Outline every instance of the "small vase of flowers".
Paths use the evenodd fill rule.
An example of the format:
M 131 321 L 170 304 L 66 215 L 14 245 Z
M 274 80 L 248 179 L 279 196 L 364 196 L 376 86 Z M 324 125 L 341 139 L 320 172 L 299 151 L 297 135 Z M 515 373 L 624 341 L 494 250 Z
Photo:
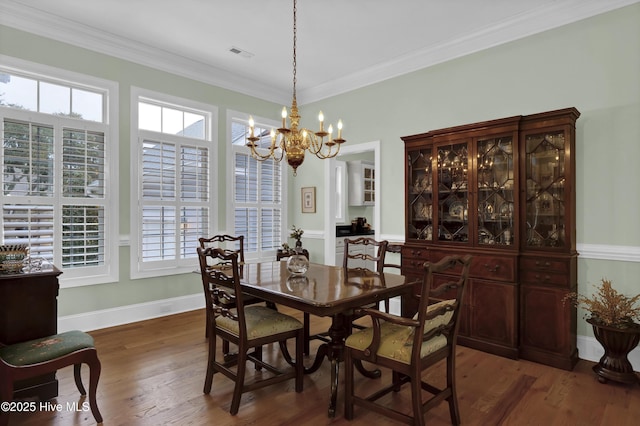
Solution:
M 303 229 L 297 228 L 294 224 L 293 226 L 289 237 L 296 240 L 295 247 L 302 247 L 301 238 L 304 233 Z

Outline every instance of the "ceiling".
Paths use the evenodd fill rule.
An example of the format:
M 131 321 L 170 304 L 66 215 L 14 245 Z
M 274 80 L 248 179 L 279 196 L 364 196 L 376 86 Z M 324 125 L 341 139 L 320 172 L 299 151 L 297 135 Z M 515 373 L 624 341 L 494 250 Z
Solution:
M 279 103 L 289 103 L 292 89 L 293 8 L 290 0 L 0 0 L 0 24 L 118 57 Z M 366 0 L 299 0 L 297 12 L 297 96 L 300 104 L 315 101 L 589 17 L 640 1 L 635 0 Z M 229 52 L 232 47 L 250 53 L 250 57 Z

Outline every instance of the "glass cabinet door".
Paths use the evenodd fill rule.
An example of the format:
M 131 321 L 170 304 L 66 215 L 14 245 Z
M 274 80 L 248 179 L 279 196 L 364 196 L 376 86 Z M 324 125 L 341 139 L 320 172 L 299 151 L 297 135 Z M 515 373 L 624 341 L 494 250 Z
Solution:
M 526 201 L 526 237 L 525 246 L 531 248 L 539 247 L 543 248 L 558 247 L 565 248 L 565 195 L 564 191 L 565 179 L 565 135 L 563 129 L 555 132 L 549 132 L 525 135 Z
M 414 239 L 427 240 L 431 241 L 433 238 L 433 185 L 432 162 L 432 149 L 429 147 L 408 152 L 408 204 L 407 208 L 408 222 L 408 238 Z
M 514 223 L 515 211 L 515 204 L 514 153 L 514 145 L 512 136 L 481 140 L 477 141 L 477 189 L 478 197 L 477 218 L 478 230 L 477 237 L 479 245 L 491 245 L 506 246 L 514 244 L 515 232 Z
M 468 213 L 469 209 L 468 156 L 468 143 L 459 143 L 458 144 L 442 145 L 437 147 L 437 179 L 438 209 L 437 216 L 438 222 L 437 239 L 441 241 L 469 243 Z

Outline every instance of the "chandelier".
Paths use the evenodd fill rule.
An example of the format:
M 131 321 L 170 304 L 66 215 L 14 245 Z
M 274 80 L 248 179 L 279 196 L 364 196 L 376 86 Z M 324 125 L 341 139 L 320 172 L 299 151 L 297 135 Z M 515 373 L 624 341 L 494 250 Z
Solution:
M 319 113 L 319 129 L 316 133 L 304 128 L 299 128 L 300 117 L 296 98 L 296 85 L 297 81 L 296 70 L 297 60 L 296 55 L 297 33 L 296 15 L 297 11 L 297 1 L 293 0 L 293 93 L 291 109 L 289 116 L 290 125 L 286 128 L 287 110 L 284 106 L 282 110 L 282 126 L 276 130 L 272 129 L 270 133 L 271 143 L 266 154 L 262 154 L 256 149 L 260 147 L 256 142 L 262 139 L 254 134 L 254 121 L 251 116 L 249 120 L 250 134 L 247 138 L 248 141 L 246 145 L 250 148 L 252 157 L 260 161 L 271 159 L 279 161 L 286 157 L 286 161 L 293 169 L 294 177 L 297 173 L 297 168 L 303 163 L 306 150 L 321 159 L 333 158 L 339 153 L 340 147 L 345 141 L 342 137 L 342 120 L 338 121 L 337 127 L 338 131 L 336 139 L 332 137 L 333 126 L 329 125 L 328 129 L 324 130 L 324 116 L 322 112 Z

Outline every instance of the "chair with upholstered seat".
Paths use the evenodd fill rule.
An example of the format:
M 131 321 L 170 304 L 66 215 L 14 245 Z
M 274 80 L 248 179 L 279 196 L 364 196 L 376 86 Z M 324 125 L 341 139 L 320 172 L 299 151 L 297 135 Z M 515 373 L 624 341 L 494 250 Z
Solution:
M 97 424 L 103 421 L 96 402 L 96 394 L 101 368 L 93 339 L 89 334 L 79 331 L 70 331 L 41 338 L 0 347 L 0 401 L 5 402 L 12 402 L 15 382 L 40 376 L 49 373 L 53 373 L 62 368 L 73 365 L 75 382 L 81 396 L 87 394 L 81 378 L 81 364 L 87 364 L 90 370 L 89 391 L 89 406 Z M 0 410 L 0 425 L 7 425 L 9 420 L 9 410 Z
M 265 306 L 257 305 L 246 306 L 241 286 L 238 265 L 238 254 L 215 248 L 197 249 L 201 264 L 209 263 L 207 259 L 228 262 L 231 266 L 228 270 L 210 269 L 208 273 L 213 284 L 207 291 L 206 308 L 209 313 L 210 329 L 213 333 L 209 338 L 209 346 L 208 363 L 203 393 L 210 394 L 214 373 L 221 373 L 234 381 L 235 385 L 230 410 L 232 416 L 238 413 L 242 393 L 295 378 L 295 390 L 300 393 L 303 389 L 303 324 L 291 316 L 283 314 Z M 286 345 L 287 339 L 295 339 L 296 347 L 294 367 L 287 366 L 285 371 L 263 361 L 260 349 L 263 345 L 274 343 Z M 221 361 L 216 360 L 216 341 L 218 337 L 225 341 L 229 341 L 238 346 L 238 354 L 232 358 Z M 267 371 L 257 375 L 249 382 L 245 383 L 246 364 L 249 360 Z M 220 299 L 227 299 L 235 302 L 235 310 L 218 304 Z M 235 289 L 234 294 L 229 294 L 228 289 Z
M 203 249 L 210 247 L 218 248 L 232 251 L 238 254 L 238 264 L 241 269 L 245 262 L 244 247 L 244 235 L 237 236 L 225 235 L 221 234 L 206 238 L 203 237 L 199 238 L 200 247 Z M 246 296 L 244 301 L 246 305 L 260 303 L 264 302 L 264 300 L 251 296 Z M 207 273 L 202 275 L 203 283 L 203 288 L 205 292 L 205 297 L 207 297 L 207 288 L 213 284 L 209 281 Z M 210 322 L 207 316 L 205 330 L 205 336 L 208 337 L 210 332 L 209 327 Z M 222 304 L 229 303 L 229 307 L 234 307 L 234 304 L 229 301 L 221 300 L 217 303 Z M 219 268 L 224 268 L 229 266 L 227 265 L 207 265 L 208 267 Z M 226 354 L 229 350 L 228 343 L 225 343 L 223 349 Z M 233 249 L 229 249 L 227 245 L 234 245 Z M 275 306 L 269 306 L 271 307 L 275 309 Z M 230 290 L 232 295 L 233 290 Z
M 354 416 L 354 406 L 357 405 L 407 424 L 425 425 L 424 413 L 444 400 L 448 401 L 451 423 L 460 424 L 460 416 L 457 402 L 455 376 L 455 353 L 460 311 L 471 262 L 471 256 L 449 256 L 436 263 L 426 263 L 418 312 L 412 319 L 399 317 L 373 309 L 361 309 L 361 313 L 371 315 L 373 326 L 353 334 L 345 340 L 345 418 L 351 420 Z M 354 383 L 354 363 L 367 361 L 392 370 L 392 379 L 390 384 L 366 396 L 356 395 Z M 377 400 L 391 392 L 399 392 L 404 383 L 411 383 L 412 415 L 401 412 L 386 404 L 377 404 Z M 446 387 L 439 388 L 422 380 L 422 371 L 446 358 Z M 435 277 L 448 280 L 435 289 L 431 289 Z M 422 390 L 434 395 L 423 403 Z M 429 299 L 433 297 L 442 301 L 429 305 Z

